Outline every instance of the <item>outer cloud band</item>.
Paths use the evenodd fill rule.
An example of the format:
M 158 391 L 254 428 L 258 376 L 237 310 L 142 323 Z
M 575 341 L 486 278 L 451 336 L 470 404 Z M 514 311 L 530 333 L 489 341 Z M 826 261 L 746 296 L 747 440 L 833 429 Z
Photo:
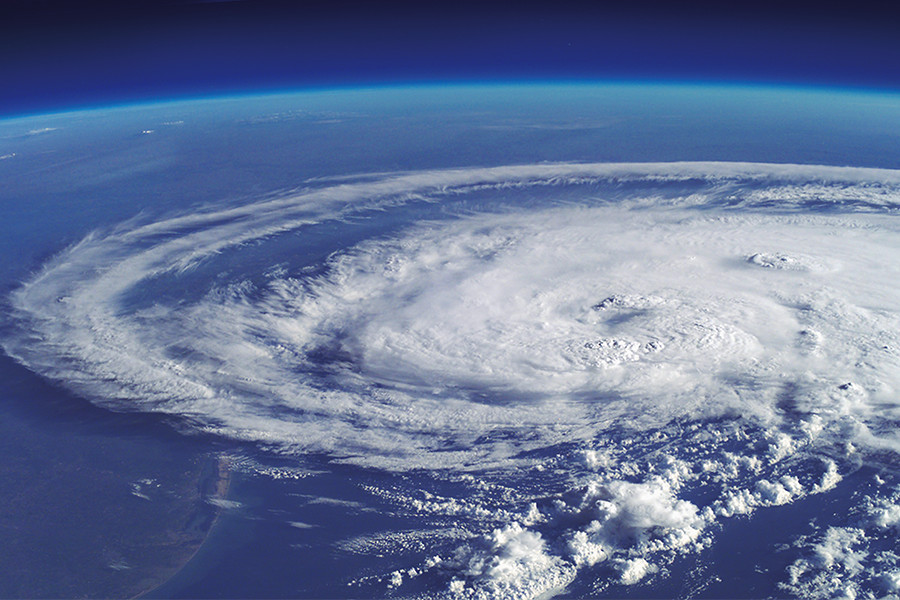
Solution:
M 814 419 L 868 447 L 898 447 L 891 425 L 900 417 L 894 399 L 898 384 L 898 277 L 880 257 L 899 253 L 895 212 L 900 204 L 900 172 L 875 169 L 733 163 L 654 163 L 650 164 L 550 164 L 377 175 L 341 181 L 311 182 L 313 187 L 278 197 L 94 233 L 56 257 L 12 295 L 15 332 L 4 340 L 5 350 L 30 368 L 116 410 L 151 410 L 183 415 L 202 428 L 290 451 L 313 451 L 389 468 L 507 462 L 523 451 L 595 436 L 616 423 L 642 432 L 678 418 L 704 419 L 739 415 L 777 431 Z M 261 284 L 259 270 L 202 282 L 203 294 L 178 299 L 179 282 L 215 257 L 292 232 L 302 232 L 326 222 L 348 222 L 367 210 L 403 213 L 404 206 L 426 203 L 451 207 L 388 237 L 365 239 L 332 255 L 314 272 L 270 265 Z M 168 298 L 134 307 L 127 300 L 168 282 Z M 516 204 L 525 191 L 547 201 Z M 563 202 L 553 200 L 559 190 L 577 190 Z M 468 197 L 480 198 L 476 215 L 465 202 Z M 523 435 L 491 436 L 497 431 L 528 431 Z

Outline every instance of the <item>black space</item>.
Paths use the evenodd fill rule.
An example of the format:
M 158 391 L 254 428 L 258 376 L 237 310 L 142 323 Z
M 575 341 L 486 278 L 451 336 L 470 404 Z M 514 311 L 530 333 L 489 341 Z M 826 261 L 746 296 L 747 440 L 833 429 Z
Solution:
M 102 103 L 299 87 L 373 85 L 389 83 L 537 79 L 650 79 L 848 86 L 900 89 L 900 3 L 726 2 L 498 2 L 288 2 L 271 0 L 195 1 L 15 1 L 0 3 L 0 116 Z

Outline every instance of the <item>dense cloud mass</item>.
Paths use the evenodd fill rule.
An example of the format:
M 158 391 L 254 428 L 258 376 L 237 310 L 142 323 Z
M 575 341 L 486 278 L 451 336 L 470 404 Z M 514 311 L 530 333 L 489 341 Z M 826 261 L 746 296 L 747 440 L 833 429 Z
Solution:
M 709 547 L 714 523 L 831 490 L 841 481 L 846 463 L 900 450 L 900 287 L 899 172 L 873 169 L 733 163 L 652 164 L 549 164 L 388 174 L 315 182 L 288 194 L 99 231 L 58 255 L 13 294 L 14 332 L 4 340 L 5 350 L 30 368 L 111 409 L 170 412 L 203 430 L 257 443 L 286 455 L 317 453 L 370 468 L 518 472 L 535 482 L 561 470 L 570 474 L 562 488 L 520 491 L 499 507 L 488 491 L 459 499 L 398 494 L 397 501 L 429 515 L 465 514 L 481 523 L 453 553 L 385 578 L 393 588 L 429 569 L 446 578 L 448 592 L 487 597 L 531 597 L 564 588 L 583 569 L 611 568 L 608 580 L 625 586 L 647 579 L 676 556 Z M 813 596 L 828 587 L 816 569 L 846 564 L 842 590 L 897 580 L 897 561 L 882 560 L 870 568 L 829 551 L 837 536 L 867 539 L 844 527 L 808 544 L 819 554 L 795 565 L 784 589 Z M 892 496 L 875 496 L 868 526 L 894 527 Z

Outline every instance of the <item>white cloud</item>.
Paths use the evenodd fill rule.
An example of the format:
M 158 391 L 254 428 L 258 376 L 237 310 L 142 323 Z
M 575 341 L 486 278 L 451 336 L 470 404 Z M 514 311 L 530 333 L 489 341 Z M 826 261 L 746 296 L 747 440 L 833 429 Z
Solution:
M 58 130 L 58 127 L 45 127 L 41 128 L 37 128 L 33 129 L 27 131 L 25 135 L 28 136 L 42 135 L 48 133 Z
M 496 529 L 473 546 L 462 546 L 454 557 L 455 567 L 464 577 L 452 580 L 449 589 L 452 595 L 473 598 L 532 598 L 544 595 L 549 596 L 565 587 L 572 579 L 575 571 L 559 558 L 547 553 L 545 543 L 540 534 L 524 528 L 519 523 L 513 523 L 501 529 Z
M 419 172 L 330 185 L 292 196 L 139 224 L 92 236 L 59 255 L 12 296 L 21 334 L 3 340 L 7 351 L 37 371 L 63 382 L 102 404 L 188 415 L 216 431 L 246 439 L 414 465 L 436 460 L 427 440 L 433 432 L 457 432 L 461 443 L 497 426 L 528 426 L 539 446 L 623 417 L 639 428 L 656 427 L 678 416 L 711 417 L 736 411 L 764 422 L 778 419 L 777 401 L 785 384 L 799 382 L 797 409 L 814 417 L 857 422 L 863 443 L 884 440 L 868 425 L 875 415 L 900 416 L 889 397 L 900 385 L 900 333 L 894 308 L 900 303 L 896 286 L 885 285 L 884 263 L 865 258 L 900 251 L 894 219 L 855 214 L 828 217 L 712 209 L 742 185 L 754 192 L 773 184 L 789 209 L 791 182 L 811 179 L 840 196 L 877 194 L 881 205 L 897 204 L 900 174 L 887 170 L 733 163 L 561 164 Z M 332 257 L 323 276 L 276 276 L 262 290 L 212 287 L 206 300 L 127 314 L 119 300 L 149 280 L 183 272 L 222 250 L 368 207 L 389 207 L 425 195 L 453 200 L 476 190 L 542 189 L 593 181 L 631 181 L 650 190 L 664 182 L 671 198 L 636 193 L 614 205 L 595 201 L 541 210 L 511 210 L 413 226 L 394 240 L 367 240 Z M 341 389 L 323 390 L 296 376 L 316 349 L 332 347 L 358 362 L 350 370 L 334 365 Z M 472 402 L 471 390 L 499 397 L 527 395 L 528 402 Z M 803 269 L 749 269 L 746 257 L 795 265 Z M 706 180 L 686 196 L 671 195 L 671 182 Z M 800 352 L 805 331 L 818 333 L 815 354 Z M 504 454 L 498 445 L 478 448 L 482 458 Z M 354 431 L 349 415 L 371 424 L 365 432 Z M 743 200 L 749 210 L 757 200 L 749 192 Z M 572 400 L 594 394 L 590 404 Z M 853 380 L 852 391 L 838 388 Z
M 187 417 L 201 429 L 255 442 L 284 453 L 325 452 L 337 459 L 394 470 L 452 467 L 456 470 L 535 465 L 528 452 L 568 443 L 579 448 L 547 469 L 584 474 L 555 505 L 539 506 L 531 496 L 515 509 L 464 498 L 415 497 L 404 504 L 421 513 L 470 519 L 493 532 L 431 568 L 451 570 L 448 586 L 465 593 L 526 597 L 561 589 L 580 568 L 609 568 L 626 585 L 645 581 L 669 554 L 701 548 L 711 521 L 788 503 L 810 493 L 830 493 L 842 479 L 833 448 L 900 448 L 895 425 L 900 419 L 900 298 L 894 256 L 900 255 L 900 226 L 892 212 L 900 205 L 900 171 L 738 163 L 647 164 L 551 164 L 431 171 L 312 182 L 310 190 L 95 233 L 55 257 L 10 297 L 17 329 L 2 341 L 7 352 L 29 367 L 112 409 L 166 412 Z M 337 250 L 313 270 L 243 261 L 248 245 L 326 222 L 337 223 L 368 209 L 390 212 L 425 198 L 436 210 L 388 238 L 375 236 L 348 247 L 336 237 Z M 827 557 L 851 574 L 854 554 L 836 554 L 827 538 L 797 569 L 797 586 Z M 671 456 L 649 466 L 632 459 L 631 450 L 641 443 L 665 445 Z M 148 282 L 168 287 L 173 298 L 135 308 L 128 302 L 147 295 Z M 684 499 L 682 487 L 701 483 L 719 492 L 703 506 Z M 233 253 L 236 276 L 203 272 L 221 253 Z M 671 422 L 698 426 L 690 440 L 662 432 Z M 841 209 L 825 216 L 805 210 L 808 201 L 832 202 Z M 495 201 L 490 211 L 467 212 L 472 194 Z M 735 450 L 743 427 L 754 430 L 760 444 Z M 893 528 L 891 507 L 871 518 Z M 388 541 L 356 540 L 365 547 Z

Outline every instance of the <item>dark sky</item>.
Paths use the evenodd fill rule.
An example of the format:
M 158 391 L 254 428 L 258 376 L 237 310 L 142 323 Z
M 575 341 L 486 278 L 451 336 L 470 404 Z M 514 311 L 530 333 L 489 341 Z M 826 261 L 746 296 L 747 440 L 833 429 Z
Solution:
M 686 2 L 670 1 L 592 2 L 415 2 L 289 2 L 270 0 L 192 1 L 7 0 L 0 4 L 0 115 L 38 112 L 96 104 L 300 87 L 345 86 L 389 83 L 526 79 L 652 79 L 833 85 L 900 89 L 900 2 L 848 2 L 836 7 L 824 2 Z

